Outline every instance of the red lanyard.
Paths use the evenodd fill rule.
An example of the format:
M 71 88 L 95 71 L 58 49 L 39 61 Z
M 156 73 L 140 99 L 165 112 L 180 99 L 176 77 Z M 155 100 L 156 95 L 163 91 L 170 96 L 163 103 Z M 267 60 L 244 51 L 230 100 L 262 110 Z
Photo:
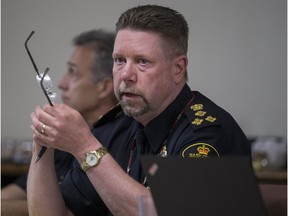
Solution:
M 186 104 L 177 117 L 170 129 L 168 134 L 165 138 L 165 139 L 162 144 L 161 147 L 158 152 L 157 155 L 158 156 L 166 157 L 167 155 L 167 151 L 166 144 L 168 140 L 168 138 L 172 135 L 172 131 L 175 129 L 177 124 L 183 115 L 185 111 L 185 107 L 189 104 L 194 100 L 195 95 L 196 94 L 192 93 L 193 94 L 191 100 Z M 135 151 L 136 143 L 136 139 L 134 136 L 134 139 L 131 151 L 130 152 L 127 169 L 126 171 L 129 176 L 130 173 L 132 160 L 134 151 Z M 145 176 L 143 183 L 144 186 L 146 184 L 146 180 L 147 178 Z

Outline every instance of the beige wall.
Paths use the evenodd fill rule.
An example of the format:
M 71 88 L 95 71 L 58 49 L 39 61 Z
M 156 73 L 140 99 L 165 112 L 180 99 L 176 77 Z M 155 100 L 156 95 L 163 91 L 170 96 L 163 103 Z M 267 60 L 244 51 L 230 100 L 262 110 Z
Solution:
M 21 139 L 31 139 L 30 120 L 30 114 L 37 104 L 42 104 L 46 101 L 35 80 L 35 73 L 24 48 L 24 41 L 32 29 L 36 31 L 30 43 L 31 50 L 40 70 L 50 67 L 50 74 L 56 86 L 64 72 L 71 50 L 71 40 L 74 36 L 82 31 L 94 28 L 104 28 L 113 31 L 116 20 L 125 9 L 139 4 L 154 3 L 170 6 L 184 14 L 190 26 L 189 59 L 189 84 L 191 88 L 201 91 L 232 114 L 248 136 L 261 135 L 277 135 L 286 137 L 287 108 L 286 39 L 286 0 L 167 0 L 163 1 L 127 0 L 85 0 L 81 1 L 73 0 L 2 0 L 2 11 L 1 94 L 1 132 L 2 137 Z

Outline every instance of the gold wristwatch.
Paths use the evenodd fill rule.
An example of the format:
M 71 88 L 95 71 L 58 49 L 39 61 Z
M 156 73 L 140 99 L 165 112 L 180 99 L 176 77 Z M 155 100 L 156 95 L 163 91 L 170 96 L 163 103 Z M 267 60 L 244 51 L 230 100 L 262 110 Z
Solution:
M 98 148 L 97 150 L 91 151 L 87 153 L 86 152 L 86 157 L 84 161 L 81 165 L 82 170 L 86 172 L 89 168 L 94 167 L 98 165 L 102 157 L 108 152 L 106 148 L 102 146 L 103 147 Z

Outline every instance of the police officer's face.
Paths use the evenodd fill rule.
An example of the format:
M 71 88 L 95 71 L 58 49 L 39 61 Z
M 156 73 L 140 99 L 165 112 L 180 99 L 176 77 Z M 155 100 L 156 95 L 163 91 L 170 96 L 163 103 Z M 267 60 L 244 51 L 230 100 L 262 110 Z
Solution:
M 143 124 L 147 124 L 152 119 L 161 113 L 175 98 L 185 83 L 178 74 L 177 58 L 172 58 L 167 55 L 167 51 L 161 38 L 158 34 L 149 32 L 137 31 L 129 29 L 125 29 L 118 32 L 115 41 L 113 54 L 114 64 L 113 70 L 114 86 L 114 92 L 121 104 L 124 111 L 127 115 L 132 116 L 138 120 Z M 181 84 L 179 84 L 181 78 Z

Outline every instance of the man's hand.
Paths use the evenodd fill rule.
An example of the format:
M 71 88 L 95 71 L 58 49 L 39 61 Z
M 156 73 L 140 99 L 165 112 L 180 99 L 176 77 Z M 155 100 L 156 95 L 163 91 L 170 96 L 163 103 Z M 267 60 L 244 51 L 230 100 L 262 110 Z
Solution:
M 79 112 L 73 109 L 66 105 L 62 104 L 54 104 L 54 106 L 46 105 L 42 107 L 37 106 L 35 112 L 31 113 L 32 124 L 31 129 L 32 127 L 34 141 L 39 145 L 45 146 L 49 148 L 56 148 L 70 153 L 77 157 L 77 155 L 83 154 L 94 148 L 90 147 L 95 140 L 94 136 L 92 134 L 88 125 Z

